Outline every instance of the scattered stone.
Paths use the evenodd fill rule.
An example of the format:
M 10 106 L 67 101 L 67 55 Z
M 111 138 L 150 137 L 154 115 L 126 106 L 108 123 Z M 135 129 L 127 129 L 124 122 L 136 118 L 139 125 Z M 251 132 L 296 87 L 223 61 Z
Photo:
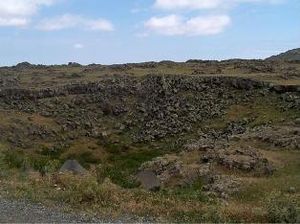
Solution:
M 144 163 L 140 168 L 140 170 L 145 171 L 150 171 L 154 173 L 159 180 L 163 187 L 167 187 L 184 186 L 189 185 L 201 177 L 208 175 L 210 172 L 210 164 L 199 164 L 196 159 L 195 162 L 187 162 L 189 163 L 183 161 L 182 156 L 170 155 L 164 155 L 166 156 L 156 158 L 151 161 Z
M 300 118 L 297 118 L 295 121 L 296 126 L 297 125 L 300 125 Z
M 255 128 L 251 130 L 240 136 L 242 139 L 249 140 L 258 140 L 267 143 L 272 146 L 273 149 L 277 149 L 298 150 L 300 149 L 300 127 L 296 127 L 291 125 L 289 126 L 264 126 Z
M 290 187 L 288 190 L 289 193 L 292 194 L 296 193 L 296 188 L 294 187 Z
M 208 176 L 206 180 L 207 182 L 203 189 L 208 192 L 209 195 L 214 195 L 220 197 L 224 199 L 228 199 L 229 196 L 239 191 L 240 185 L 241 183 L 239 179 L 228 175 L 211 175 L 213 176 Z

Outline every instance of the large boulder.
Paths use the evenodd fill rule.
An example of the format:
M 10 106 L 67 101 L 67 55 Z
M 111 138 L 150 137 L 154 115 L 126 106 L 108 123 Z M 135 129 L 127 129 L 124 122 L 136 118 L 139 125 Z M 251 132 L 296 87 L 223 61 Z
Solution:
M 86 173 L 87 171 L 77 162 L 79 161 L 73 160 L 67 160 L 60 169 L 60 172 L 63 173 L 69 173 L 67 172 L 74 174 L 78 175 L 78 174 L 82 175 Z
M 158 157 L 143 164 L 140 168 L 141 171 L 153 173 L 158 179 L 163 187 L 170 187 L 183 186 L 191 184 L 196 180 L 210 173 L 210 168 L 209 164 L 199 164 L 199 160 L 195 159 L 195 161 L 190 161 L 188 162 L 183 159 L 186 155 L 164 155 L 166 156 Z
M 151 191 L 155 191 L 159 190 L 161 185 L 159 180 L 155 174 L 154 172 L 147 170 L 143 171 L 140 171 L 137 175 L 137 179 L 141 184 L 144 189 Z
M 297 127 L 297 125 L 290 125 L 288 126 L 270 126 L 258 127 L 252 130 L 251 130 L 243 135 L 241 135 L 242 139 L 251 140 L 255 139 L 266 143 L 272 146 L 273 149 L 277 149 L 282 150 L 282 149 L 295 150 L 299 150 L 300 148 L 300 127 Z M 296 124 L 296 120 L 295 123 Z
M 212 150 L 208 151 L 204 156 L 203 154 L 202 161 L 205 162 L 214 161 L 223 166 L 229 169 L 235 169 L 244 171 L 249 172 L 254 172 L 260 174 L 271 175 L 274 169 L 270 163 L 259 151 L 254 148 L 250 147 L 242 147 L 240 148 L 227 149 L 221 150 Z

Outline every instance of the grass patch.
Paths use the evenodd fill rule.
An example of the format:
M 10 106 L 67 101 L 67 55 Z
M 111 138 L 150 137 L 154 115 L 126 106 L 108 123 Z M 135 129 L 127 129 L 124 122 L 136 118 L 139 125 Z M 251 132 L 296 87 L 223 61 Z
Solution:
M 299 201 L 297 207 L 297 202 L 294 197 L 293 199 L 291 196 L 287 196 L 283 194 L 275 194 L 270 197 L 270 198 L 267 204 L 267 214 L 269 222 L 274 223 L 299 223 L 300 221 L 300 216 Z
M 58 160 L 54 160 L 46 156 L 44 156 L 36 154 L 27 154 L 20 150 L 6 150 L 1 152 L 1 158 L 2 162 L 7 168 L 8 169 L 16 169 L 22 171 L 22 172 L 28 170 L 32 169 L 39 172 L 43 175 L 44 175 L 49 172 L 53 172 L 58 170 L 61 164 L 62 163 Z
M 209 129 L 219 130 L 223 130 L 228 127 L 228 124 L 232 122 L 236 122 L 244 120 L 248 123 L 247 125 L 252 128 L 258 126 L 269 124 L 278 124 L 289 121 L 293 121 L 300 116 L 300 111 L 291 109 L 285 110 L 278 105 L 282 104 L 276 95 L 270 93 L 268 98 L 260 96 L 255 97 L 251 102 L 246 103 L 237 105 L 233 105 L 228 108 L 224 117 L 217 118 L 208 120 L 202 123 L 202 126 Z
M 300 186 L 300 172 L 299 174 L 300 166 L 300 156 L 298 152 L 276 152 L 281 158 L 285 165 L 277 170 L 274 175 L 269 177 L 263 178 L 253 178 L 248 181 L 243 185 L 247 187 L 245 187 L 237 194 L 234 196 L 234 200 L 240 204 L 251 204 L 257 206 L 266 206 L 266 200 L 271 197 L 274 193 L 278 192 L 282 194 L 290 194 L 290 198 L 292 198 L 295 200 L 299 200 L 299 191 L 298 186 Z M 292 194 L 288 191 L 291 187 L 295 188 L 296 192 Z
M 80 177 L 66 174 L 64 175 L 57 175 L 47 176 L 43 178 L 33 178 L 29 177 L 22 181 L 8 182 L 5 189 L 13 197 L 20 198 L 26 198 L 34 202 L 53 203 L 59 203 L 71 206 L 73 209 L 77 209 L 99 215 L 103 218 L 108 217 L 109 220 L 120 217 L 126 216 L 141 217 L 149 217 L 150 220 L 171 221 L 195 221 L 200 219 L 208 221 L 213 217 L 212 207 L 208 209 L 204 203 L 194 199 L 189 199 L 183 200 L 181 196 L 172 194 L 168 195 L 164 195 L 160 193 L 147 192 L 140 189 L 124 189 L 114 184 L 107 180 L 100 184 L 94 176 L 86 176 Z
M 113 151 L 114 153 L 109 156 L 105 164 L 101 168 L 102 170 L 99 178 L 103 179 L 103 177 L 108 177 L 116 184 L 125 188 L 132 188 L 137 186 L 137 184 L 133 177 L 133 176 L 137 171 L 141 164 L 154 158 L 161 155 L 160 151 L 144 149 L 132 149 L 124 153 L 117 151 Z
M 252 127 L 258 126 L 270 123 L 275 124 L 281 123 L 287 121 L 291 121 L 300 116 L 300 112 L 295 110 L 291 110 L 285 111 L 279 106 L 281 104 L 277 96 L 269 94 L 268 98 L 264 97 L 258 97 L 249 104 L 239 105 L 235 105 L 230 107 L 224 120 L 229 121 L 237 121 L 243 119 L 247 119 L 250 121 L 249 126 Z
M 111 155 L 110 162 L 111 167 L 104 171 L 105 177 L 101 183 L 93 172 L 86 176 L 61 175 L 53 173 L 38 177 L 19 172 L 2 179 L 2 192 L 7 192 L 8 195 L 18 198 L 26 198 L 36 202 L 50 203 L 62 203 L 76 209 L 94 213 L 103 217 L 116 218 L 125 214 L 137 216 L 154 218 L 158 221 L 189 222 L 268 222 L 279 221 L 286 222 L 294 220 L 297 209 L 298 191 L 294 194 L 290 194 L 286 191 L 288 186 L 299 186 L 299 152 L 276 152 L 286 165 L 277 171 L 273 177 L 267 178 L 255 178 L 255 183 L 251 184 L 226 204 L 220 204 L 213 198 L 207 198 L 202 191 L 203 184 L 201 178 L 190 186 L 168 190 L 164 190 L 157 192 L 147 192 L 139 188 L 127 189 L 133 187 L 134 183 L 129 182 L 130 174 L 136 170 L 142 162 L 156 156 L 145 149 L 131 150 L 125 153 Z M 280 192 L 275 198 L 273 192 Z M 105 178 L 110 177 L 112 182 Z
M 183 200 L 195 200 L 203 202 L 207 202 L 208 201 L 208 197 L 204 194 L 203 189 L 203 182 L 201 178 L 200 178 L 192 184 L 184 187 L 178 187 L 174 189 L 163 189 L 161 193 L 162 194 L 166 196 L 177 195 L 175 196 Z

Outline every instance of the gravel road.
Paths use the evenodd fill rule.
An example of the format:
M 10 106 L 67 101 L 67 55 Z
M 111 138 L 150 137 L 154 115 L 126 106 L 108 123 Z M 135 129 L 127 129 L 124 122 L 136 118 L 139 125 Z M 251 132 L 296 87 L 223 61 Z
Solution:
M 88 217 L 85 215 L 81 215 L 67 214 L 60 211 L 60 209 L 50 209 L 43 206 L 39 204 L 32 204 L 28 202 L 22 201 L 12 201 L 0 198 L 0 223 L 92 223 L 98 223 L 103 221 L 93 218 Z

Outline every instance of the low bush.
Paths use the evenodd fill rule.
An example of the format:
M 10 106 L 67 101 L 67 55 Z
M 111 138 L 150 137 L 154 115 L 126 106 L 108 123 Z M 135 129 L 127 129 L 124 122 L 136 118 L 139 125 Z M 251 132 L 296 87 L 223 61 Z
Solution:
M 7 150 L 2 152 L 3 154 L 3 162 L 11 169 L 15 168 L 20 169 L 26 169 L 27 166 L 28 168 L 29 163 L 25 156 L 23 152 L 15 150 Z
M 49 172 L 53 172 L 58 170 L 61 164 L 60 161 L 51 159 L 47 156 L 39 155 L 33 155 L 27 154 L 27 155 L 23 152 L 22 152 L 15 150 L 7 150 L 2 152 L 2 163 L 10 169 L 15 169 L 26 170 L 31 168 L 32 169 L 39 172 L 43 175 Z
M 300 221 L 300 214 L 298 209 L 297 208 L 297 203 L 291 198 L 287 196 L 280 194 L 277 193 L 272 195 L 269 200 L 267 206 L 268 221 L 271 223 L 299 223 Z

